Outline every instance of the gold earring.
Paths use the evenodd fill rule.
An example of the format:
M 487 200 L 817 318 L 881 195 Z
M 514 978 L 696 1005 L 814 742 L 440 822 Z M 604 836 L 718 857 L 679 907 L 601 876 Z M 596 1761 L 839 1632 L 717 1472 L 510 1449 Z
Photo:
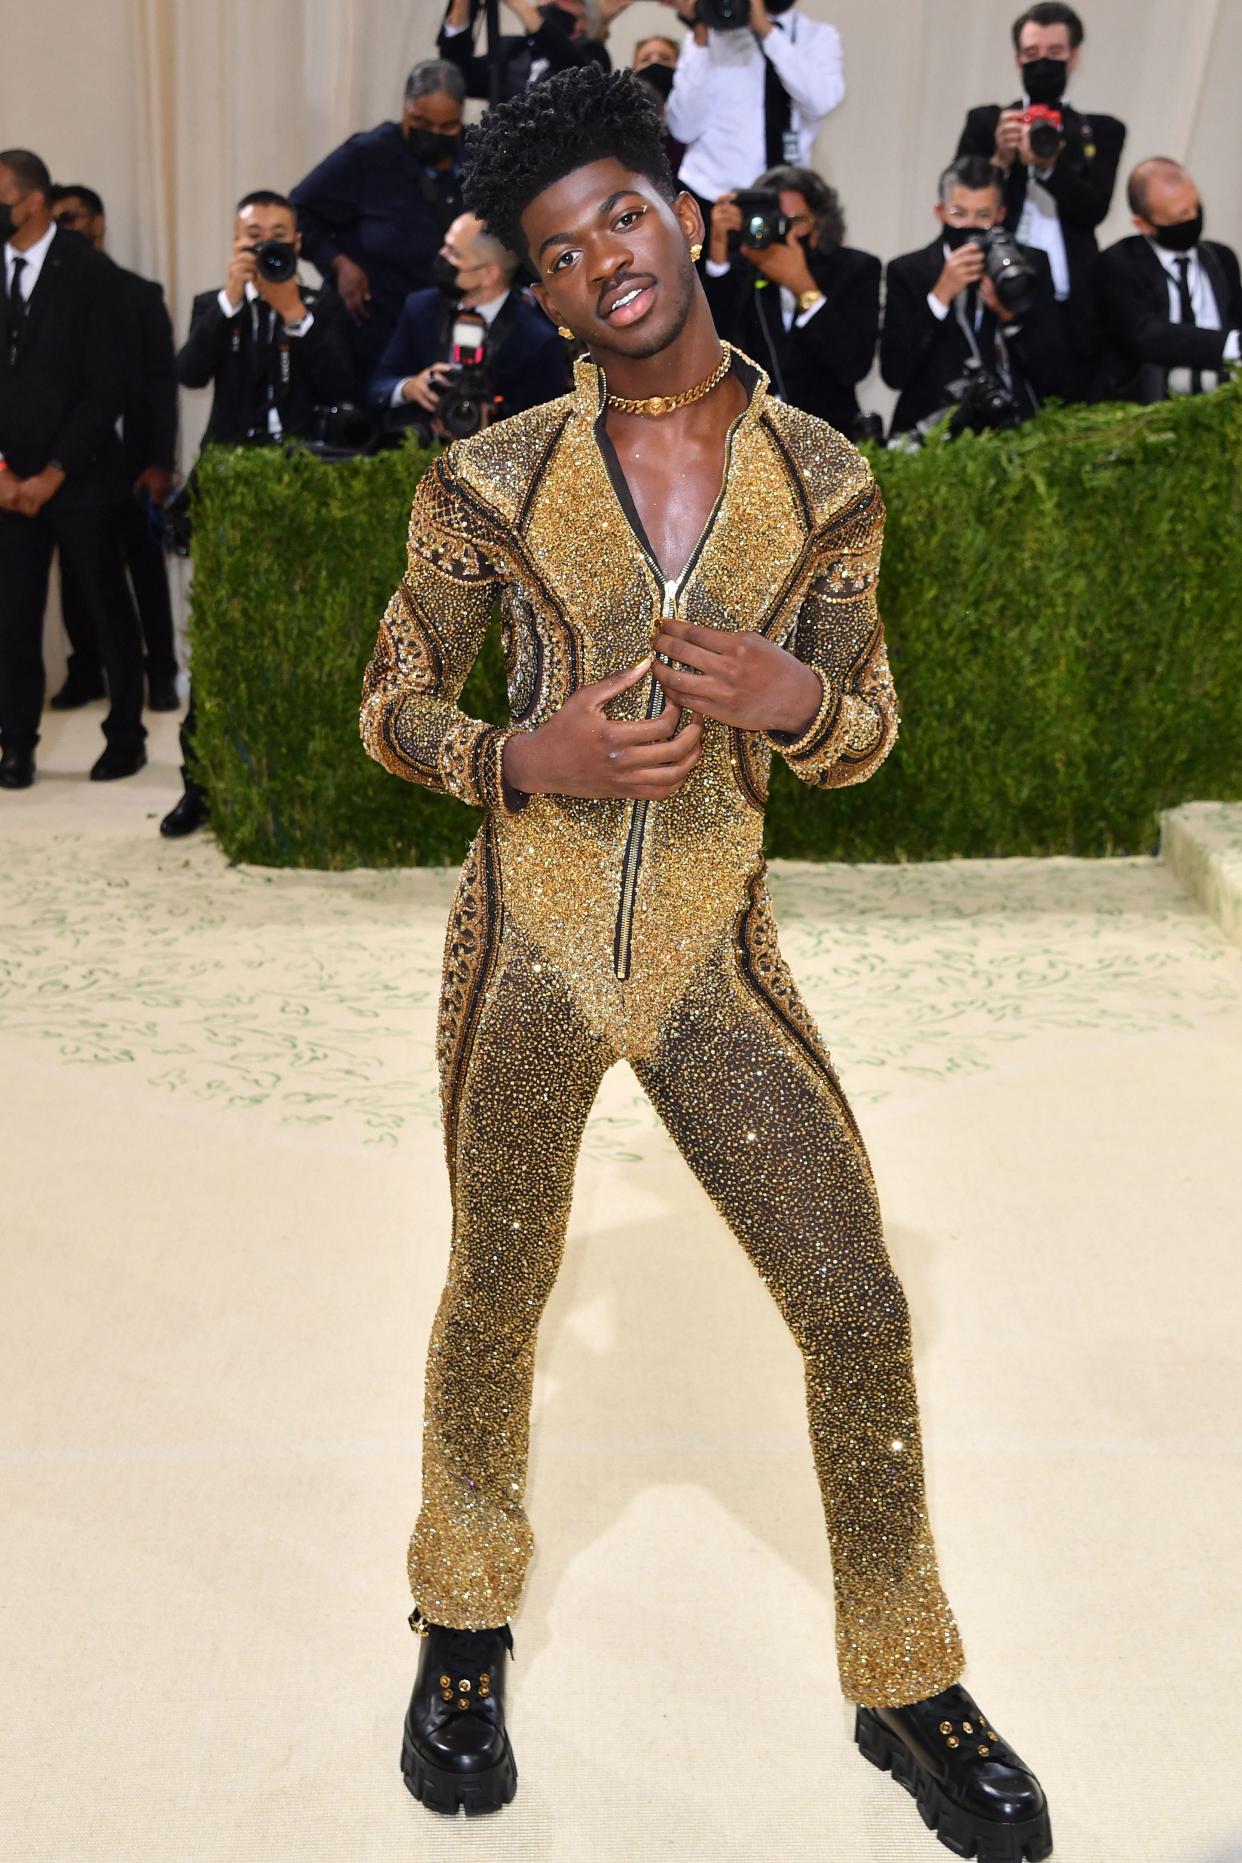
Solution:
M 701 256 L 703 248 L 701 243 L 696 242 L 690 246 L 690 254 L 692 261 L 697 262 Z
M 572 340 L 574 333 L 569 327 L 562 325 L 558 325 L 558 333 L 564 340 Z

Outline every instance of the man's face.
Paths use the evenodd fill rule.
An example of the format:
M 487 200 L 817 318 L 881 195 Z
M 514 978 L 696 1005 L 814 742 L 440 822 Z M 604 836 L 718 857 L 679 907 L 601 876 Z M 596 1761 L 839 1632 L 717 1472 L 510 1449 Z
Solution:
M 7 166 L 0 164 L 0 202 L 12 208 L 15 227 L 20 227 L 29 210 L 29 201 L 22 186 L 13 173 Z
M 411 129 L 419 129 L 446 138 L 444 163 L 453 160 L 455 150 L 448 147 L 448 139 L 459 137 L 463 124 L 462 105 L 444 91 L 433 91 L 406 100 L 403 111 L 403 128 L 407 136 Z
M 295 216 L 285 207 L 247 203 L 238 214 L 235 227 L 235 237 L 244 244 L 254 247 L 270 239 L 292 244 L 300 254 L 301 238 L 296 226 Z
M 632 68 L 637 72 L 658 65 L 672 69 L 676 67 L 678 60 L 678 51 L 667 41 L 657 37 L 643 42 L 636 48 Z
M 1044 58 L 1065 61 L 1068 73 L 1072 73 L 1078 63 L 1079 48 L 1071 48 L 1069 28 L 1065 24 L 1043 25 L 1027 22 L 1020 33 L 1017 57 L 1019 72 L 1028 63 Z
M 80 196 L 69 195 L 56 199 L 52 209 L 52 217 L 59 228 L 77 233 L 87 238 L 97 250 L 103 247 L 107 225 L 103 215 L 93 214 Z
M 813 244 L 816 230 L 815 220 L 804 195 L 799 190 L 781 189 L 779 193 L 781 212 L 791 223 L 789 233 L 792 237 Z
M 952 228 L 973 229 L 987 229 L 998 223 L 1002 217 L 1003 205 L 998 191 L 992 188 L 970 189 L 955 185 L 951 190 L 947 202 L 937 203 L 936 214 L 941 223 Z
M 457 217 L 448 228 L 441 249 L 442 256 L 457 270 L 459 287 L 463 293 L 473 293 L 495 282 L 490 275 L 494 262 L 480 254 L 478 243 L 482 228 L 480 221 L 474 215 L 464 214 Z
M 658 354 L 679 336 L 690 313 L 695 283 L 688 243 L 703 238 L 701 214 L 691 197 L 683 192 L 670 204 L 649 180 L 611 157 L 587 164 L 542 191 L 523 212 L 521 225 L 538 282 L 534 295 L 554 322 L 567 324 L 597 355 L 611 353 L 634 359 Z
M 1143 232 L 1153 236 L 1157 229 L 1193 220 L 1201 209 L 1199 190 L 1189 174 L 1149 178 L 1146 191 L 1147 216 L 1135 216 L 1135 224 Z

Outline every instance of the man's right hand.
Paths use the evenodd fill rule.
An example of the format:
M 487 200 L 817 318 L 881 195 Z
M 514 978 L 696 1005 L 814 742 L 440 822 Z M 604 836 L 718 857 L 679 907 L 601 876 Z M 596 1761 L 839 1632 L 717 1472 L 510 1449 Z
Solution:
M 1025 127 L 1023 110 L 1008 109 L 1001 112 L 996 126 L 993 159 L 996 165 L 1006 170 L 1010 169 L 1018 158 L 1023 139 Z
M 403 380 L 401 386 L 401 395 L 404 402 L 414 402 L 429 412 L 435 412 L 439 406 L 440 396 L 436 384 L 443 385 L 451 379 L 452 365 L 444 362 L 438 362 Z
M 711 211 L 709 255 L 711 262 L 719 264 L 729 264 L 728 234 L 733 231 L 741 232 L 743 225 L 742 211 L 736 204 L 736 193 L 731 190 L 721 195 L 714 204 Z
M 257 266 L 254 246 L 246 239 L 239 237 L 234 243 L 224 288 L 228 302 L 239 310 L 246 302 L 246 287 L 248 283 L 257 284 Z
M 0 510 L 16 512 L 20 511 L 20 502 L 19 489 L 22 482 L 10 468 L 0 468 Z
M 952 251 L 933 289 L 933 295 L 947 307 L 964 287 L 978 282 L 984 273 L 985 259 L 982 249 L 973 241 Z
M 331 262 L 335 285 L 349 315 L 353 322 L 360 323 L 369 319 L 371 295 L 368 276 L 365 270 L 345 254 L 337 254 Z
M 513 789 L 530 794 L 546 793 L 595 798 L 664 799 L 678 791 L 701 754 L 702 718 L 693 715 L 678 734 L 682 708 L 670 702 L 657 718 L 617 722 L 606 717 L 606 706 L 646 677 L 652 663 L 650 656 L 629 669 L 579 689 L 536 732 L 517 732 L 505 743 L 503 777 Z

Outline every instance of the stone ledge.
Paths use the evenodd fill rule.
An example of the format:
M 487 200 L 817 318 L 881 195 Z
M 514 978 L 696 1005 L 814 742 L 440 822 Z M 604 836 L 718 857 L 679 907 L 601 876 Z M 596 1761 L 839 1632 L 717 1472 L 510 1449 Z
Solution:
M 1192 895 L 1232 941 L 1242 947 L 1242 803 L 1202 803 L 1187 804 L 1162 813 L 1160 852 L 1188 893 Z

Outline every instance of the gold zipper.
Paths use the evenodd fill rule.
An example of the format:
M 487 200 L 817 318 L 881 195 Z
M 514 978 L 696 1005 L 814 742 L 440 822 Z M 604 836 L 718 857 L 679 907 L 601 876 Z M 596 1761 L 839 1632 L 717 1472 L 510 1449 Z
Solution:
M 614 974 L 621 981 L 629 978 L 631 960 L 631 941 L 638 875 L 650 800 L 643 798 L 631 802 L 614 935 Z M 731 425 L 727 435 L 721 486 L 693 549 L 679 577 L 672 579 L 664 578 L 659 565 L 648 551 L 644 551 L 663 584 L 662 620 L 677 618 L 677 601 L 698 560 L 703 545 L 714 524 L 726 492 L 734 434 L 748 411 L 749 402 Z M 649 675 L 650 686 L 645 716 L 649 720 L 660 715 L 665 706 L 665 692 L 653 675 Z

